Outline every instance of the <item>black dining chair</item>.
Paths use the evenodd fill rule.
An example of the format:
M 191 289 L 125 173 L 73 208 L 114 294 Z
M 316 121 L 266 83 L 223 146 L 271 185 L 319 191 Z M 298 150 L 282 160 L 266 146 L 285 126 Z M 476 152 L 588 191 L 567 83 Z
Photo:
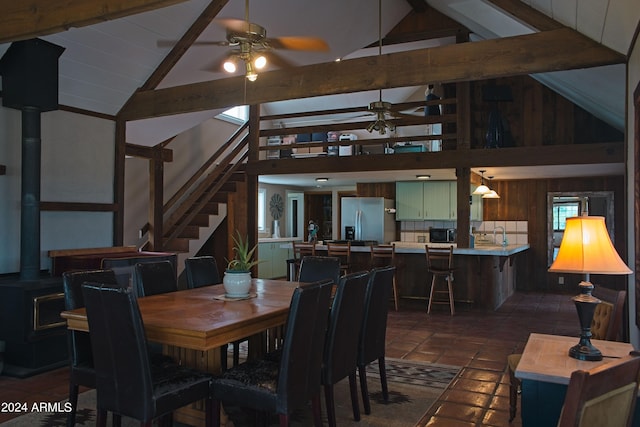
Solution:
M 67 427 L 73 427 L 75 423 L 79 386 L 91 388 L 96 388 L 96 374 L 94 366 L 89 334 L 85 332 L 67 329 L 67 336 L 70 367 L 69 374 L 69 401 L 71 408 L 67 415 Z M 73 310 L 85 307 L 81 286 L 87 281 L 113 284 L 117 284 L 116 274 L 111 270 L 87 270 L 89 271 L 64 272 L 62 276 L 65 306 L 65 310 Z M 114 418 L 114 425 L 119 424 Z
M 177 291 L 178 287 L 176 272 L 174 265 L 170 261 L 166 261 L 138 263 L 135 265 L 134 278 L 134 286 L 139 297 L 149 296 Z
M 357 364 L 364 410 L 365 414 L 371 414 L 371 408 L 367 384 L 366 369 L 367 365 L 376 360 L 378 361 L 379 373 L 383 398 L 386 403 L 389 398 L 386 375 L 385 355 L 388 306 L 388 301 L 391 295 L 395 270 L 393 266 L 373 268 L 370 275 L 366 291 L 363 317 L 359 340 Z
M 336 286 L 338 284 L 340 276 L 340 259 L 336 257 L 316 256 L 304 256 L 301 261 L 299 273 L 298 277 L 298 281 L 303 282 L 313 282 L 326 279 L 331 279 Z
M 359 338 L 364 310 L 366 290 L 370 272 L 364 271 L 341 276 L 332 303 L 323 357 L 322 376 L 329 427 L 336 427 L 336 418 L 334 396 L 334 385 L 344 378 L 348 378 L 354 419 L 359 422 L 360 418 L 357 390 L 356 375 Z
M 185 259 L 185 270 L 187 281 L 187 287 L 191 289 L 204 286 L 222 283 L 215 258 L 209 255 L 205 256 L 190 257 Z
M 142 425 L 151 427 L 153 419 L 160 418 L 168 425 L 172 425 L 172 414 L 174 410 L 201 400 L 205 400 L 206 425 L 210 427 L 212 420 L 212 408 L 210 395 L 212 375 L 177 365 L 154 369 L 150 362 L 145 332 L 136 297 L 131 289 L 109 284 L 89 283 L 82 286 L 84 297 L 96 372 L 97 408 L 96 426 L 102 427 L 106 425 L 107 412 L 140 420 Z
M 305 407 L 311 399 L 315 426 L 322 426 L 320 400 L 320 371 L 322 360 L 322 351 L 325 340 L 332 284 L 330 279 L 318 282 L 303 284 L 295 289 L 291 300 L 287 327 L 285 332 L 284 341 L 277 358 L 269 357 L 251 360 L 229 369 L 213 380 L 212 392 L 214 400 L 214 426 L 220 426 L 220 404 L 235 404 L 262 412 L 277 413 L 280 419 L 280 426 L 285 427 L 289 425 L 291 413 L 296 409 Z

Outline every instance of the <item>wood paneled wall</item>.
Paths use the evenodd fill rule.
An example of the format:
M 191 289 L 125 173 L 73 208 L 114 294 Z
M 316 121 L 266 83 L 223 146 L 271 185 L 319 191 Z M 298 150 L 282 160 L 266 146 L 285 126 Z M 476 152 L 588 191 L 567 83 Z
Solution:
M 486 131 L 493 102 L 483 101 L 483 88 L 489 85 L 509 86 L 514 101 L 500 102 L 496 105 L 505 120 L 514 145 L 519 147 L 549 145 L 559 145 L 601 142 L 623 141 L 624 134 L 618 131 L 569 101 L 562 96 L 544 86 L 529 76 L 515 76 L 471 83 L 471 148 L 484 148 Z
M 488 220 L 521 220 L 528 221 L 528 237 L 531 248 L 528 252 L 525 265 L 518 269 L 518 290 L 537 290 L 567 292 L 577 291 L 577 285 L 582 278 L 578 275 L 565 274 L 565 285 L 558 285 L 558 274 L 547 273 L 547 192 L 614 191 L 614 219 L 615 247 L 624 260 L 626 252 L 625 213 L 624 205 L 625 197 L 623 176 L 613 176 L 611 177 L 590 177 L 575 179 L 552 179 L 504 181 L 494 180 L 490 185 L 501 195 L 500 199 L 486 200 L 483 207 L 483 219 Z M 611 276 L 593 275 L 592 280 L 596 285 L 600 284 L 617 289 L 625 289 L 625 276 Z

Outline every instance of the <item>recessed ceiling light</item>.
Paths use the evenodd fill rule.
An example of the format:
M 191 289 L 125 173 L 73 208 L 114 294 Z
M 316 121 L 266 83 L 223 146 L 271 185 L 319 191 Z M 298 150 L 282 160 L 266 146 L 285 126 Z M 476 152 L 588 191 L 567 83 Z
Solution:
M 427 174 L 424 174 L 420 175 L 416 175 L 416 178 L 419 179 L 430 179 L 431 177 L 432 176 Z
M 320 177 L 315 179 L 317 180 L 315 181 L 320 182 L 326 182 L 330 179 L 326 177 Z

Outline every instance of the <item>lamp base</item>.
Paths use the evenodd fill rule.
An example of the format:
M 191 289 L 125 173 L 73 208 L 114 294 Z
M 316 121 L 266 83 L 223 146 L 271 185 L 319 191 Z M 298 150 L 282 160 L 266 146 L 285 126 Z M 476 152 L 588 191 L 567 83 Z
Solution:
M 587 340 L 581 339 L 579 343 L 573 347 L 570 348 L 569 352 L 569 356 L 576 359 L 586 361 L 599 361 L 603 359 L 602 353 L 598 349 L 594 347 L 588 339 Z

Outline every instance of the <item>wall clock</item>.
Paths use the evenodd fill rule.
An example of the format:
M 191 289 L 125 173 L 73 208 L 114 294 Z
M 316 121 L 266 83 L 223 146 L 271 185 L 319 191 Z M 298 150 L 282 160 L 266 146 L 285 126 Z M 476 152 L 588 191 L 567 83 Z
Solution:
M 283 200 L 279 193 L 278 195 L 277 193 L 271 197 L 270 202 L 270 210 L 272 217 L 276 220 L 280 219 L 282 215 L 283 211 Z

